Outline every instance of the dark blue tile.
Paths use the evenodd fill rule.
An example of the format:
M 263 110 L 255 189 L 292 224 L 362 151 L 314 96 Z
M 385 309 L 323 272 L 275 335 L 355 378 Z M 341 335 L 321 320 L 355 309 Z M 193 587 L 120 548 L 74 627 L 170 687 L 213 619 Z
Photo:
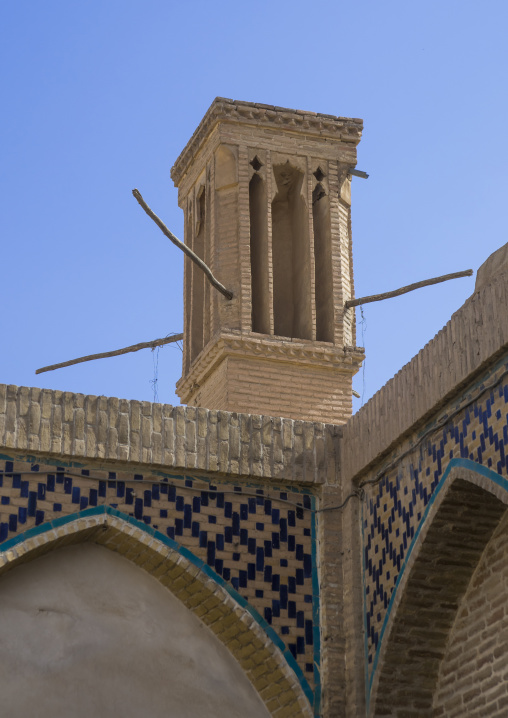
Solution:
M 208 565 L 213 566 L 215 563 L 215 542 L 213 541 L 208 541 L 207 544 L 207 561 Z
M 9 523 L 8 521 L 9 527 L 9 531 L 14 532 L 18 531 L 17 530 L 18 516 L 14 514 L 10 514 L 12 515 L 9 515 Z
M 78 487 L 73 487 L 72 490 L 72 503 L 77 504 L 81 503 L 80 502 L 80 488 Z
M 264 569 L 264 552 L 262 548 L 261 547 L 257 547 L 256 552 L 256 570 L 259 571 L 263 571 Z
M 2 496 L 1 499 L 1 504 L 4 505 L 9 505 L 10 501 L 10 497 L 6 496 Z
M 28 515 L 32 517 L 34 517 L 36 512 L 37 500 L 37 493 L 33 491 L 29 491 L 28 504 Z
M 43 523 L 44 521 L 44 511 L 38 510 L 35 514 L 35 525 L 37 526 Z
M 19 507 L 18 510 L 18 520 L 20 524 L 24 524 L 26 523 L 27 515 L 27 509 L 24 507 Z
M 280 600 L 281 608 L 286 609 L 288 605 L 288 589 L 287 585 L 281 584 L 280 587 Z

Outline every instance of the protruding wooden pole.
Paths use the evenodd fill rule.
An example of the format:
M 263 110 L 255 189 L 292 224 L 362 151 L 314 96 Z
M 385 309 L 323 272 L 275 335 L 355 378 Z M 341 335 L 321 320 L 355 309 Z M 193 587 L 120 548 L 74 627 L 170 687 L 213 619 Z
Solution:
M 398 296 L 423 287 L 462 277 L 472 276 L 473 272 L 472 268 L 464 271 L 450 274 L 426 280 L 409 285 L 403 287 L 393 291 L 375 295 L 349 300 L 345 302 L 345 308 L 349 308 Z
M 167 337 L 122 348 L 122 349 L 86 356 L 57 364 L 37 369 L 35 373 L 38 374 L 81 363 L 99 359 L 111 357 L 138 351 L 142 349 L 149 348 L 153 348 L 178 341 L 183 339 L 183 334 L 181 333 Z
M 146 203 L 138 189 L 133 189 L 132 194 L 147 214 L 158 226 L 168 239 L 186 254 L 195 264 L 201 268 L 212 285 L 230 301 L 233 297 L 233 293 L 227 289 L 216 279 L 208 266 L 188 247 L 175 236 L 155 213 L 151 209 Z

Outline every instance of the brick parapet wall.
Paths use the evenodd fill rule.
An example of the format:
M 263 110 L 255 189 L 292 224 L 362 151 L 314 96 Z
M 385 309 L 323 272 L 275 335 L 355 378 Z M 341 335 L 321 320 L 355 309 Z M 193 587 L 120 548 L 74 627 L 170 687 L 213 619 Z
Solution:
M 0 385 L 0 449 L 49 454 L 74 459 L 100 459 L 106 462 L 125 462 L 178 471 L 206 471 L 232 476 L 245 476 L 304 484 L 338 483 L 338 451 L 341 429 L 333 425 L 275 417 L 205 409 L 93 396 L 9 385 Z
M 345 424 L 342 457 L 342 472 L 344 477 L 352 478 L 361 474 L 391 451 L 394 445 L 413 432 L 498 357 L 508 346 L 508 313 L 505 309 L 508 305 L 508 274 L 498 274 L 490 283 L 474 293 L 452 317 L 442 330 L 363 407 Z

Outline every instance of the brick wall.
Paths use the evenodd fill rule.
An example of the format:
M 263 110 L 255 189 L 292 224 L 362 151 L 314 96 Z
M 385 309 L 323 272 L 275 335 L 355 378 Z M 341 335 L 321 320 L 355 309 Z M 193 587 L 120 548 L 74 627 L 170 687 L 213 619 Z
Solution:
M 508 684 L 507 679 L 508 631 L 508 515 L 506 512 L 484 551 L 475 573 L 457 612 L 457 616 L 448 641 L 447 648 L 440 667 L 434 702 L 434 715 L 450 718 L 482 718 L 486 716 L 502 718 L 508 714 Z

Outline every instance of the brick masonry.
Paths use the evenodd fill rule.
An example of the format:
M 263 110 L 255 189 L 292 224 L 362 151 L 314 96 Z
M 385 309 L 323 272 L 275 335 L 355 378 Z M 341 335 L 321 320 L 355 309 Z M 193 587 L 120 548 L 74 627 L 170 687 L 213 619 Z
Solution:
M 179 203 L 185 214 L 185 243 L 206 260 L 214 274 L 234 295 L 229 301 L 215 291 L 203 296 L 201 270 L 185 261 L 185 320 L 183 370 L 176 392 L 185 404 L 218 409 L 287 416 L 296 419 L 317 420 L 341 424 L 352 415 L 352 379 L 363 359 L 363 349 L 356 347 L 354 310 L 344 308 L 344 302 L 353 296 L 350 168 L 356 166 L 356 149 L 363 126 L 361 120 L 332 117 L 216 98 L 171 171 L 179 193 Z M 286 165 L 300 177 L 297 195 L 291 194 L 274 205 L 288 207 L 298 196 L 299 220 L 273 221 L 272 202 L 280 194 L 275 171 Z M 321 225 L 316 229 L 313 218 L 313 193 L 318 186 L 328 205 Z M 251 182 L 254 176 L 263 188 L 262 201 L 251 207 Z M 256 216 L 262 238 L 258 247 L 256 231 L 251 229 L 252 214 Z M 326 342 L 321 334 L 322 306 L 326 305 Z M 263 327 L 255 326 L 254 314 L 263 313 Z M 326 285 L 328 294 L 325 300 L 315 286 Z M 272 237 L 276 225 L 283 234 Z
M 434 701 L 434 715 L 450 718 L 480 718 L 487 716 L 502 718 L 508 712 L 508 690 L 506 657 L 508 646 L 508 615 L 506 601 L 508 593 L 508 514 L 505 513 L 483 553 L 473 577 L 458 609 L 456 619 L 450 634 L 445 653 L 440 666 Z

